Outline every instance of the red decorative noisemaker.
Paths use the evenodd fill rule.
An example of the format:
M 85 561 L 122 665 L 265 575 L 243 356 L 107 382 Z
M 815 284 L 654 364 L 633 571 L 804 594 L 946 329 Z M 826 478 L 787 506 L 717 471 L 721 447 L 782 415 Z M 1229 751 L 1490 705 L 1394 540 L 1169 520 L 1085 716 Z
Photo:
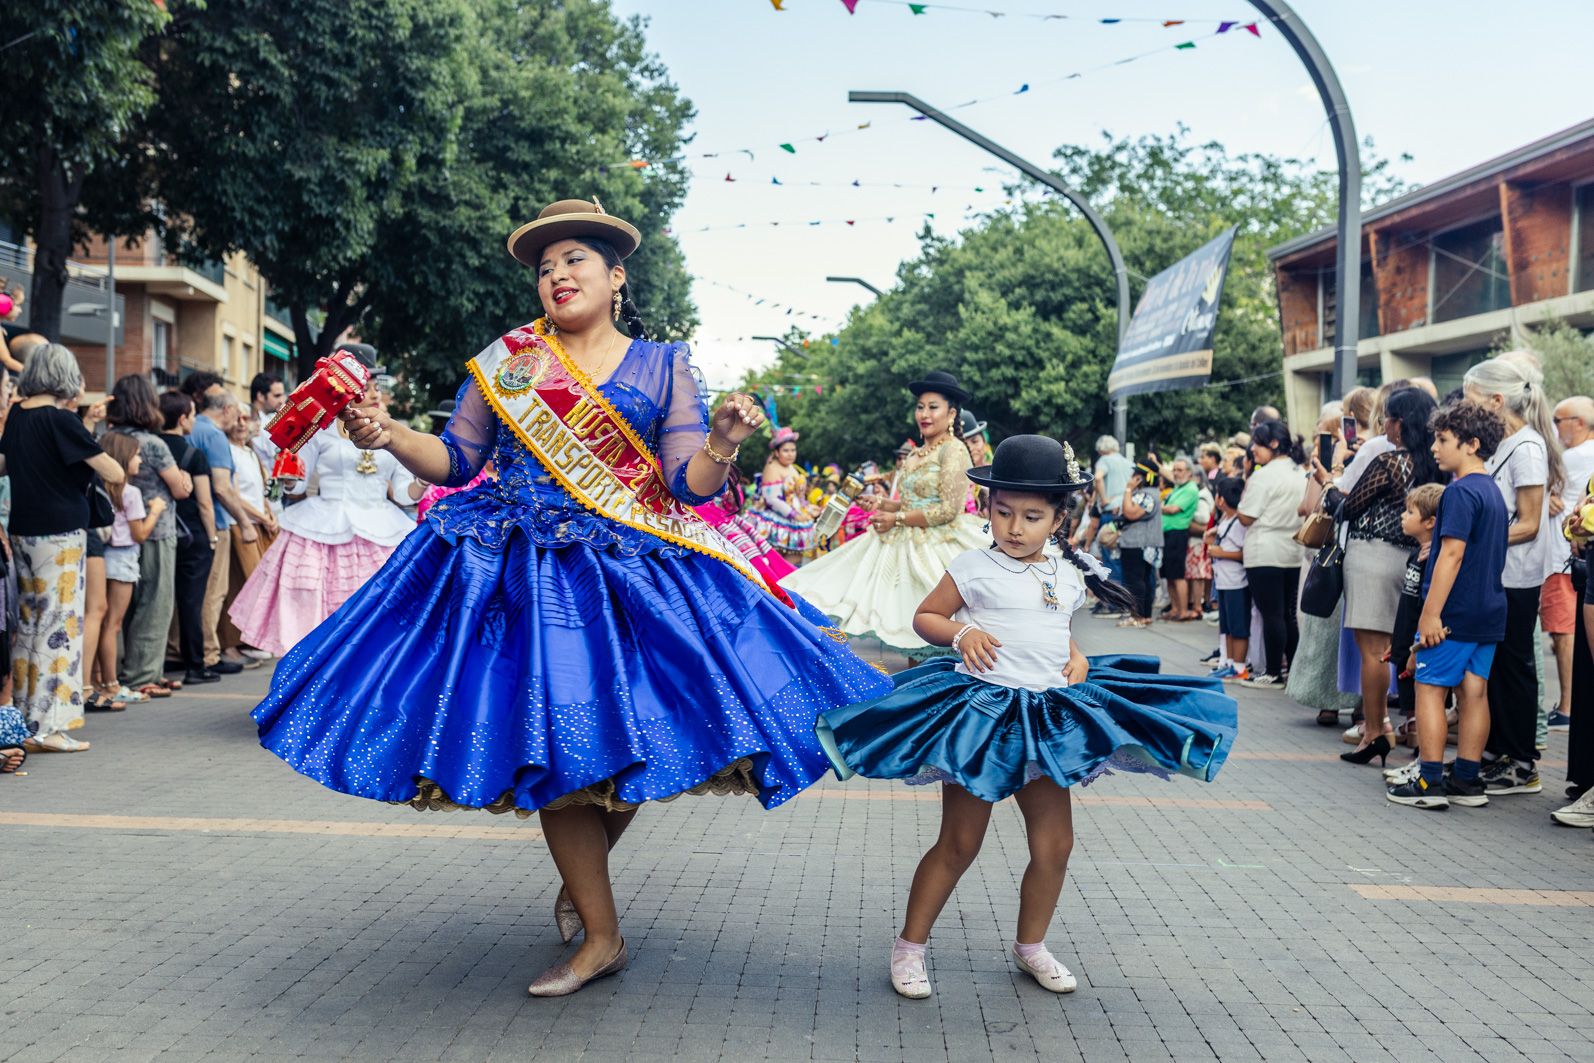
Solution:
M 339 349 L 330 356 L 319 359 L 312 375 L 295 389 L 265 428 L 267 434 L 283 453 L 296 452 L 317 432 L 331 426 L 341 412 L 363 395 L 371 373 L 353 353 Z

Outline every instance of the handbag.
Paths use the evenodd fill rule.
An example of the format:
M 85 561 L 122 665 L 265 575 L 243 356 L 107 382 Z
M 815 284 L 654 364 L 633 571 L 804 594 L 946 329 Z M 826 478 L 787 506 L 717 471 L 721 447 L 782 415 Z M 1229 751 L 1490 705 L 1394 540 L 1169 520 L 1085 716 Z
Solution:
M 93 529 L 107 528 L 115 524 L 116 514 L 106 486 L 98 474 L 93 474 L 85 492 L 89 508 L 89 517 L 88 528 Z
M 1337 539 L 1331 537 L 1314 557 L 1303 584 L 1300 596 L 1299 609 L 1309 615 L 1321 618 L 1331 617 L 1337 607 L 1344 590 L 1343 558 L 1345 553 Z
M 1298 544 L 1313 550 L 1319 550 L 1332 541 L 1334 534 L 1335 518 L 1321 508 L 1308 515 L 1293 537 Z

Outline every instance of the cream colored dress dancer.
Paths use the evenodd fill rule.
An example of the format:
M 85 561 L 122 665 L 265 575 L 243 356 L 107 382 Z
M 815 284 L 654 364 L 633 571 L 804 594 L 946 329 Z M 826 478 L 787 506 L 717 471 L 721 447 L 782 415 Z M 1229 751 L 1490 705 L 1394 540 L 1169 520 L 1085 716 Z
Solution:
M 970 455 L 966 445 L 954 436 L 936 447 L 916 450 L 903 461 L 899 489 L 904 511 L 923 512 L 928 528 L 899 525 L 883 533 L 872 530 L 808 564 L 783 580 L 782 585 L 834 619 L 837 627 L 851 636 L 875 636 L 888 647 L 916 657 L 946 652 L 925 642 L 915 634 L 911 626 L 917 608 L 944 574 L 950 561 L 967 550 L 988 548 L 992 542 L 981 519 L 966 512 Z

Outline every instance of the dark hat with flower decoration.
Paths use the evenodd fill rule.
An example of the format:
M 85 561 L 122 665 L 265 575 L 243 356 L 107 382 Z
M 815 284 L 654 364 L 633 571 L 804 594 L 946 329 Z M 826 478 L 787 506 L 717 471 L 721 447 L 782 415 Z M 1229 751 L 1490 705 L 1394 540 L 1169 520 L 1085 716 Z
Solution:
M 1084 477 L 1069 444 L 1039 435 L 1020 435 L 1007 438 L 997 446 L 991 464 L 968 470 L 967 477 L 984 488 L 1043 493 L 1051 493 L 1084 489 L 1091 482 Z

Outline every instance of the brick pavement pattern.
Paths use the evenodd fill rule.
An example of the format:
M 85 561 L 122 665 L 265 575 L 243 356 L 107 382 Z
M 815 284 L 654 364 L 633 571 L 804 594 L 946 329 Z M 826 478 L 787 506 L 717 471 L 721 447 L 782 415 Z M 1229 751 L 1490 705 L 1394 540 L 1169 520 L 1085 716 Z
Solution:
M 244 1060 L 1090 1060 L 1539 1061 L 1594 1060 L 1594 838 L 1548 820 L 1561 798 L 1564 736 L 1552 735 L 1544 792 L 1435 815 L 1387 804 L 1376 770 L 1339 763 L 1340 743 L 1281 693 L 1240 689 L 1241 742 L 1216 785 L 1115 776 L 1078 793 L 1076 849 L 1050 946 L 1080 977 L 1076 994 L 1055 997 L 1016 972 L 1008 955 L 1026 846 L 1013 803 L 998 808 L 985 848 L 938 924 L 929 951 L 934 997 L 905 1002 L 889 989 L 886 964 L 915 862 L 936 835 L 938 795 L 890 783 L 827 781 L 772 814 L 745 798 L 690 798 L 645 809 L 615 857 L 615 889 L 634 960 L 626 972 L 566 999 L 530 1000 L 523 987 L 562 953 L 550 917 L 557 881 L 534 820 L 414 811 L 340 796 L 300 777 L 257 746 L 247 712 L 267 683 L 263 671 L 89 722 L 90 753 L 30 757 L 27 776 L 0 778 L 0 1059 L 23 1061 Z M 1085 651 L 1158 652 L 1166 670 L 1196 671 L 1215 630 L 1199 622 L 1128 633 L 1082 618 Z

